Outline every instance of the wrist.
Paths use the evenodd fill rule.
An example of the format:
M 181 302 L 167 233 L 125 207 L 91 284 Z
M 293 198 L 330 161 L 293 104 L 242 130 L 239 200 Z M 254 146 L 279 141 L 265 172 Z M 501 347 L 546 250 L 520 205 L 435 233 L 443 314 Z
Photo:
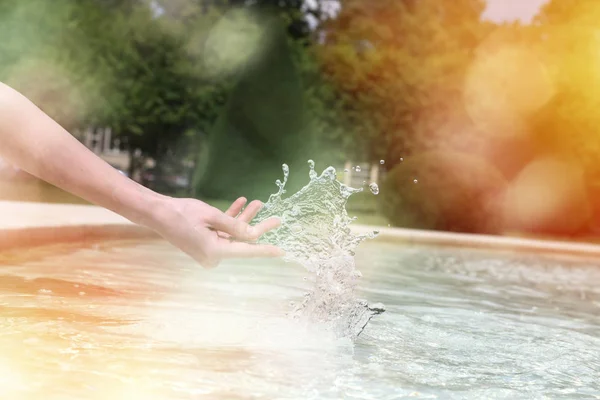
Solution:
M 169 211 L 171 207 L 169 205 L 171 198 L 168 196 L 162 195 L 132 181 L 128 181 L 129 185 L 123 185 L 113 190 L 113 206 L 109 208 L 128 219 L 134 223 L 148 228 L 154 230 L 158 230 L 169 217 L 166 215 Z
M 174 211 L 172 202 L 173 198 L 153 192 L 151 192 L 146 195 L 146 199 L 143 203 L 144 205 L 140 211 L 138 221 L 132 221 L 138 224 L 153 230 L 158 231 L 162 230 L 162 227 L 169 221 L 173 219 L 174 215 Z

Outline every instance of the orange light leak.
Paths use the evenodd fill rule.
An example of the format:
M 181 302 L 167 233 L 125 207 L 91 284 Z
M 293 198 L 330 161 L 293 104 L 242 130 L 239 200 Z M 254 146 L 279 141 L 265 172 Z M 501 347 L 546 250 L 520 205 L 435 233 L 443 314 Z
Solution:
M 11 329 L 22 334 L 14 334 L 12 340 L 3 340 L 0 346 L 0 398 L 10 400 L 36 400 L 42 398 L 56 399 L 60 398 L 113 399 L 149 400 L 165 398 L 164 382 L 151 380 L 153 369 L 133 357 L 129 358 L 121 343 L 105 340 L 96 344 L 92 337 L 85 338 L 79 333 L 70 338 L 63 327 L 57 326 L 54 333 L 44 332 L 33 333 L 36 328 L 26 323 L 16 323 Z M 37 329 L 43 328 L 38 324 Z
M 573 2 L 550 1 L 544 4 L 537 19 L 526 25 L 515 24 L 476 26 L 480 21 L 457 18 L 452 25 L 443 19 L 452 13 L 436 13 L 430 2 L 423 2 L 405 9 L 400 3 L 386 2 L 376 6 L 362 0 L 341 9 L 338 17 L 328 22 L 326 40 L 318 53 L 327 78 L 342 92 L 353 99 L 353 106 L 374 116 L 372 125 L 375 151 L 385 146 L 389 156 L 396 160 L 407 154 L 417 155 L 433 150 L 457 151 L 480 157 L 502 172 L 509 182 L 506 199 L 507 230 L 529 230 L 533 228 L 570 234 L 586 231 L 595 217 L 600 221 L 600 64 L 600 2 L 591 0 Z M 537 160 L 553 159 L 561 165 L 568 165 L 570 184 L 564 187 L 545 173 L 530 173 L 538 170 Z M 574 203 L 585 212 L 576 211 L 578 224 L 557 222 L 571 211 Z M 470 39 L 460 30 L 471 25 L 480 30 L 480 39 Z M 535 204 L 554 190 L 560 201 Z M 425 33 L 437 26 L 444 32 L 440 37 Z M 504 8 L 521 7 L 523 2 L 516 2 Z M 522 214 L 528 209 L 533 211 L 526 219 Z M 528 193 L 515 194 L 523 189 L 526 185 Z
M 473 121 L 484 135 L 509 137 L 527 134 L 527 128 L 528 118 L 545 105 L 552 97 L 554 93 L 553 85 L 546 67 L 537 55 L 525 46 L 515 45 L 504 45 L 499 48 L 487 49 L 483 45 L 467 76 L 465 92 L 466 107 Z

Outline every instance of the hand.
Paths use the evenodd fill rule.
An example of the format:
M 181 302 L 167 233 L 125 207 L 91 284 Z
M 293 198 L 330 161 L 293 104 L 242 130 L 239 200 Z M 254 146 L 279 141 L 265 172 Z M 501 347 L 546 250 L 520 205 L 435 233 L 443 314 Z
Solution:
M 261 245 L 252 243 L 265 233 L 280 226 L 280 220 L 276 218 L 270 218 L 254 226 L 248 224 L 262 208 L 262 203 L 258 201 L 253 201 L 243 210 L 247 200 L 243 198 L 237 199 L 225 213 L 199 200 L 189 199 L 167 198 L 158 213 L 154 226 L 150 226 L 171 243 L 192 257 L 203 266 L 207 268 L 216 267 L 221 260 L 226 258 L 247 257 L 274 257 L 283 256 L 283 251 L 272 245 Z

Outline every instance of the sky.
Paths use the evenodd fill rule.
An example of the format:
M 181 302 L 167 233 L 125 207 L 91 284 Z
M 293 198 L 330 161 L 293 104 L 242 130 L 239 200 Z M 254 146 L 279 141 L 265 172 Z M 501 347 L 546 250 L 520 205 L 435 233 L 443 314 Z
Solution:
M 530 23 L 533 18 L 538 12 L 541 6 L 549 0 L 487 0 L 488 6 L 483 15 L 484 19 L 496 22 L 510 22 L 518 20 L 524 23 Z
M 512 22 L 518 20 L 524 23 L 530 23 L 535 16 L 539 11 L 541 6 L 550 0 L 487 0 L 488 5 L 482 17 L 484 19 L 499 23 L 506 22 Z M 339 0 L 321 0 L 326 11 L 334 16 L 339 9 Z M 307 0 L 307 7 L 316 7 L 316 0 Z M 310 26 L 315 26 L 317 21 L 309 17 Z
M 530 23 L 533 18 L 538 12 L 541 6 L 550 0 L 487 0 L 488 5 L 483 15 L 483 19 L 489 20 L 500 23 L 505 22 L 512 22 L 518 20 L 524 23 Z M 340 7 L 339 0 L 320 0 L 326 13 L 334 15 L 338 12 Z M 156 1 L 151 1 L 151 5 L 155 13 L 159 16 L 164 11 Z M 317 0 L 307 0 L 306 4 L 308 8 L 312 8 L 316 6 Z M 314 27 L 318 22 L 308 15 L 309 24 Z

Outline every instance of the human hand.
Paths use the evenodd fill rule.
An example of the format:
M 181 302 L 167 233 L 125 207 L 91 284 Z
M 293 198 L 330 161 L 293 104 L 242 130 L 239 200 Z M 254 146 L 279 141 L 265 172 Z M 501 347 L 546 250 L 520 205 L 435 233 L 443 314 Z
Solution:
M 207 268 L 216 267 L 221 260 L 227 258 L 258 257 L 274 257 L 283 256 L 284 252 L 275 246 L 252 243 L 265 233 L 280 226 L 280 220 L 276 218 L 270 218 L 254 226 L 248 225 L 262 207 L 262 203 L 258 201 L 253 201 L 243 210 L 247 200 L 242 197 L 233 202 L 227 211 L 223 212 L 199 200 L 189 199 L 167 198 L 157 213 L 155 221 L 150 227 L 156 231 L 168 241 L 192 257 L 203 266 Z

